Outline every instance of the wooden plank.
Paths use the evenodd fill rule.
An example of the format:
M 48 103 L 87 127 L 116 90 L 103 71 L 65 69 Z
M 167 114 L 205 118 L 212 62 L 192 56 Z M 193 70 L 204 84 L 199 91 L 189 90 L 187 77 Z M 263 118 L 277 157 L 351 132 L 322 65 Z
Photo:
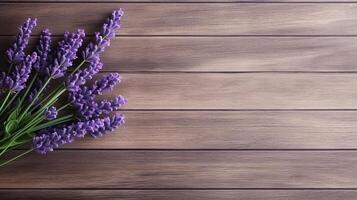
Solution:
M 129 102 L 122 108 L 132 110 L 221 110 L 283 110 L 288 109 L 293 110 L 298 109 L 357 109 L 357 93 L 353 92 L 357 85 L 357 74 L 353 73 L 138 73 L 122 73 L 122 83 L 115 87 L 112 92 L 105 92 L 103 96 L 99 96 L 97 100 L 104 99 L 110 99 L 118 95 L 123 95 Z M 105 74 L 100 74 L 95 77 L 100 78 Z M 56 81 L 51 85 L 56 85 L 60 81 Z
M 219 111 L 125 111 L 126 119 L 126 124 L 112 133 L 103 137 L 95 139 L 89 137 L 83 140 L 78 140 L 70 145 L 65 145 L 60 148 L 85 149 L 97 148 L 104 149 L 357 149 L 357 111 L 351 111 L 273 111 L 237 111 L 233 112 Z
M 252 3 L 223 3 L 219 4 L 213 3 L 119 3 L 101 3 L 100 5 L 91 3 L 60 3 L 56 4 L 36 3 L 3 3 L 0 7 L 0 23 L 4 28 L 0 30 L 0 34 L 7 35 L 16 33 L 16 28 L 28 17 L 39 17 L 40 28 L 48 27 L 56 34 L 60 34 L 67 30 L 73 30 L 77 28 L 85 28 L 89 34 L 99 29 L 101 24 L 112 10 L 121 7 L 126 11 L 126 15 L 123 19 L 123 28 L 119 33 L 127 35 L 357 35 L 357 5 L 353 3 L 330 3 L 326 4 L 312 3 L 274 3 L 270 4 Z
M 326 73 L 322 74 L 316 73 L 243 73 L 236 74 L 226 73 L 181 73 L 177 74 L 167 73 L 144 73 L 140 74 L 123 74 L 123 82 L 108 95 L 113 95 L 122 94 L 130 101 L 124 108 L 131 109 L 357 109 L 357 93 L 353 92 L 357 85 L 357 74 L 339 73 Z
M 11 165 L 0 169 L 0 188 L 95 188 L 99 189 L 104 188 L 148 188 L 166 188 L 258 188 L 357 188 L 357 151 L 243 151 L 107 151 L 58 151 L 45 156 L 36 154 L 32 154 L 15 162 Z
M 55 199 L 68 200 L 80 200 L 84 199 L 89 200 L 112 200 L 116 199 L 127 200 L 145 200 L 149 199 L 162 200 L 180 200 L 184 199 L 197 200 L 235 200 L 239 199 L 250 200 L 299 200 L 303 198 L 305 199 L 324 200 L 334 200 L 338 199 L 349 200 L 354 200 L 357 193 L 356 191 L 336 190 L 331 191 L 321 190 L 242 190 L 173 190 L 97 190 L 42 190 L 1 190 L 0 194 L 3 200 L 33 199 L 42 200 L 51 200 Z
M 105 64 L 103 71 L 168 71 L 172 72 L 177 71 L 208 71 L 231 72 L 254 71 L 357 71 L 357 42 L 357 38 L 329 37 L 228 37 L 221 38 L 217 37 L 120 37 L 112 41 L 111 46 L 103 55 L 103 60 Z M 0 37 L 0 52 L 4 52 L 12 42 L 13 37 Z M 37 40 L 35 37 L 29 49 L 32 49 Z

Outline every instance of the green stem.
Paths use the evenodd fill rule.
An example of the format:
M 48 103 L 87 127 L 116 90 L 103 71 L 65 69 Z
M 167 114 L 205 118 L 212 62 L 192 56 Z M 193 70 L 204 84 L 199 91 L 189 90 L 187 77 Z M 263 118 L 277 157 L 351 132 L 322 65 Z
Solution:
M 17 97 L 19 93 L 15 93 L 15 94 L 10 100 L 7 104 L 6 102 L 6 106 L 0 111 L 0 117 L 12 103 L 16 98 Z
M 1 163 L 0 166 L 1 167 L 2 167 L 19 158 L 33 151 L 35 149 L 33 148 L 31 149 L 30 149 L 22 153 L 21 154 L 14 157 Z
M 34 116 L 30 122 L 28 122 L 26 126 L 14 133 L 14 134 L 7 137 L 1 139 L 0 142 L 1 143 L 2 143 L 7 140 L 11 138 L 14 138 L 11 140 L 16 140 L 18 136 L 21 136 L 21 133 L 32 126 L 33 125 L 35 125 L 42 121 L 44 119 L 43 116 L 36 115 L 38 116 Z M 0 155 L 2 155 L 2 152 L 0 152 Z
M 4 154 L 13 144 L 13 143 L 17 141 L 16 140 L 24 134 L 27 133 L 29 128 L 34 128 L 30 126 L 35 126 L 43 120 L 44 119 L 40 117 L 40 118 L 37 119 L 32 121 L 32 123 L 30 123 L 26 126 L 17 132 L 12 136 L 11 141 L 9 141 L 5 148 L 0 152 L 0 156 Z M 34 121 L 36 122 L 33 122 Z
M 28 87 L 27 87 L 26 91 L 22 97 L 18 105 L 18 107 L 22 107 L 21 106 L 23 102 L 27 96 L 27 95 L 32 87 L 33 84 L 37 78 L 38 74 L 37 72 L 32 79 Z
M 46 87 L 49 83 L 51 79 L 51 77 L 48 78 L 48 79 L 36 95 L 30 104 L 30 106 L 29 104 L 25 110 L 19 118 L 19 121 L 21 121 L 21 120 L 24 116 L 29 110 L 33 104 L 34 104 L 36 100 Z
M 37 125 L 39 123 L 43 120 L 43 112 L 45 108 L 51 105 L 56 102 L 58 97 L 63 94 L 66 90 L 65 89 L 61 89 L 63 90 L 57 92 L 57 94 L 50 99 L 49 102 L 47 102 L 43 108 L 39 110 L 34 114 L 32 119 L 26 126 L 15 133 L 14 135 L 6 137 L 1 139 L 0 142 L 1 143 L 11 138 L 12 136 L 12 140 L 15 140 L 23 134 L 23 131 L 25 131 L 33 125 Z M 0 151 L 0 157 L 7 149 L 6 147 L 1 153 Z
M 79 70 L 82 65 L 87 61 L 85 60 L 84 60 L 73 70 L 75 71 L 72 71 L 70 75 L 72 75 L 78 70 Z
M 62 110 L 71 105 L 72 104 L 68 103 L 67 104 L 56 110 L 58 111 L 58 112 Z
M 56 94 L 52 97 L 51 98 L 44 106 L 35 113 L 35 115 L 42 114 L 44 110 L 48 107 L 53 105 L 58 99 L 57 98 L 63 94 L 66 90 L 67 89 L 63 89 L 59 91 L 58 90 L 57 94 Z
M 37 107 L 41 105 L 45 102 L 60 90 L 58 89 L 61 89 L 61 87 L 59 87 L 54 90 L 48 95 L 43 99 L 35 106 L 32 107 L 29 111 L 30 113 L 34 111 Z M 60 86 L 62 86 L 61 84 Z
M 28 132 L 35 132 L 42 129 L 53 126 L 72 120 L 72 119 L 74 115 L 70 114 L 72 115 L 69 115 L 59 118 L 56 119 L 42 124 L 38 126 L 34 127 L 32 129 L 28 129 L 31 130 Z
M 3 109 L 11 94 L 11 91 L 9 91 L 5 98 L 5 99 L 2 104 L 0 108 L 0 111 L 2 111 L 2 109 Z

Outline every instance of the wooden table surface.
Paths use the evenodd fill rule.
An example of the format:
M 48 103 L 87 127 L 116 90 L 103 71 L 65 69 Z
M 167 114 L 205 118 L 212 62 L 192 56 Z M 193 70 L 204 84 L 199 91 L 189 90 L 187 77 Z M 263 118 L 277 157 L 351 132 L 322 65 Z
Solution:
M 88 138 L 63 147 L 45 156 L 34 153 L 0 170 L 0 200 L 34 199 L 39 200 L 63 199 L 68 200 L 105 200 L 109 199 L 134 200 L 297 200 L 305 199 L 322 200 L 356 200 L 357 193 L 357 0 L 349 0 L 206 0 L 108 0 L 104 2 L 97 0 L 48 0 L 22 1 L 8 0 L 0 2 L 0 48 L 2 52 L 13 39 L 19 25 L 28 17 L 37 17 L 40 23 L 35 35 L 44 27 L 50 28 L 57 39 L 65 31 L 83 27 L 91 36 L 113 9 L 124 8 L 125 14 L 119 34 L 103 57 L 105 64 L 103 73 L 120 72 L 123 77 L 122 84 L 106 96 L 122 94 L 130 101 L 123 111 L 128 118 L 125 126 L 102 138 L 95 140 Z

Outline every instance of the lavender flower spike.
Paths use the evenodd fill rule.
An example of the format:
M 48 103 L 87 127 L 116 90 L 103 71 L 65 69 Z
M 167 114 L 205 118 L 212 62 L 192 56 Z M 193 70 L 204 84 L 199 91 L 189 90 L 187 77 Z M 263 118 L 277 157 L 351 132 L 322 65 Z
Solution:
M 17 36 L 16 40 L 13 44 L 6 52 L 7 59 L 9 63 L 14 64 L 16 64 L 22 62 L 25 56 L 24 50 L 28 44 L 30 36 L 31 33 L 33 28 L 37 25 L 37 21 L 36 17 L 35 19 L 28 18 L 26 22 L 19 28 L 20 32 Z
M 48 120 L 52 120 L 57 118 L 57 114 L 58 114 L 56 107 L 52 106 L 50 107 L 45 109 L 45 110 L 44 114 L 46 119 Z
M 103 26 L 101 32 L 99 32 L 95 33 L 96 38 L 96 42 L 94 43 L 90 43 L 87 47 L 83 52 L 82 55 L 85 60 L 90 61 L 104 51 L 106 47 L 110 46 L 110 41 L 114 36 L 115 38 L 115 33 L 116 29 L 120 28 L 120 22 L 121 18 L 124 14 L 124 13 L 121 9 L 113 12 L 110 18 L 108 18 L 106 23 Z
M 99 58 L 100 57 L 95 57 L 92 61 L 90 65 L 86 68 L 82 70 L 79 70 L 74 74 L 68 77 L 66 84 L 68 91 L 73 92 L 74 92 L 78 91 L 80 86 L 85 84 L 87 80 L 88 80 L 92 79 L 94 75 L 98 73 L 102 68 L 103 65 Z
M 109 131 L 111 132 L 112 131 L 120 126 L 125 123 L 125 117 L 124 115 L 120 113 L 116 113 L 113 117 L 106 117 L 102 119 L 102 121 L 104 124 L 104 126 L 98 128 L 100 129 L 97 131 L 90 132 L 91 136 L 95 138 L 99 136 L 102 136 Z
M 37 50 L 38 58 L 37 62 L 35 63 L 33 67 L 36 71 L 40 73 L 44 73 L 45 69 L 47 65 L 48 60 L 48 56 L 50 52 L 51 44 L 51 34 L 49 30 L 47 29 L 46 29 L 42 31 L 40 36 L 39 43 L 36 49 Z
M 50 77 L 54 79 L 62 77 L 70 66 L 72 66 L 73 62 L 77 57 L 76 53 L 81 45 L 82 45 L 83 39 L 85 35 L 83 30 L 79 30 L 75 33 L 70 33 L 66 32 L 64 36 L 64 40 L 60 42 L 55 55 L 53 61 L 46 69 L 46 74 Z
M 15 69 L 12 73 L 5 81 L 5 85 L 11 90 L 15 92 L 19 92 L 26 87 L 26 83 L 30 75 L 33 63 L 35 63 L 37 59 L 37 55 L 35 52 L 30 56 L 29 54 L 26 58 L 21 64 L 17 65 Z
M 103 95 L 101 94 L 105 91 L 112 90 L 115 85 L 119 83 L 120 83 L 121 79 L 120 75 L 117 73 L 110 73 L 110 74 L 98 80 L 90 87 L 89 88 L 88 92 L 94 95 Z
M 98 118 L 82 122 L 78 122 L 71 125 L 59 128 L 53 128 L 42 130 L 38 135 L 33 138 L 33 145 L 37 152 L 44 154 L 48 152 L 53 150 L 61 145 L 73 142 L 75 138 L 83 138 L 87 133 L 95 137 L 102 135 L 107 131 L 111 131 L 119 126 L 124 123 L 124 115 L 118 114 L 111 118 L 107 117 L 102 119 Z

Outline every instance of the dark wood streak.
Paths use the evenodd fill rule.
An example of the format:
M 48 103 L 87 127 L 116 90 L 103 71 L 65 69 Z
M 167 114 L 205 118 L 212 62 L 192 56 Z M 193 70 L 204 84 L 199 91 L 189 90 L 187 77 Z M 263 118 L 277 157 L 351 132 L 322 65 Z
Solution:
M 335 190 L 331 191 L 321 190 L 305 190 L 301 191 L 297 190 L 231 190 L 160 190 L 84 190 L 66 190 L 62 191 L 50 190 L 1 190 L 0 194 L 3 200 L 17 200 L 27 198 L 39 200 L 51 200 L 55 199 L 68 200 L 79 200 L 83 199 L 90 200 L 145 200 L 149 199 L 162 200 L 180 200 L 184 199 L 197 200 L 235 200 L 239 199 L 250 200 L 300 200 L 302 196 L 306 199 L 323 200 L 334 200 L 338 199 L 349 200 L 354 200 L 357 193 L 357 191 L 353 191 Z
M 203 3 L 242 3 L 240 2 L 249 3 L 274 3 L 278 2 L 285 3 L 302 3 L 306 2 L 313 3 L 344 3 L 348 2 L 349 3 L 353 3 L 357 1 L 353 0 L 309 0 L 311 1 L 303 0 L 4 0 L 5 2 L 26 3 L 31 3 L 35 2 L 46 3 L 89 3 L 87 2 L 94 3 L 132 3 L 143 2 L 148 3 L 152 2 L 153 3 L 198 3 L 196 2 Z

